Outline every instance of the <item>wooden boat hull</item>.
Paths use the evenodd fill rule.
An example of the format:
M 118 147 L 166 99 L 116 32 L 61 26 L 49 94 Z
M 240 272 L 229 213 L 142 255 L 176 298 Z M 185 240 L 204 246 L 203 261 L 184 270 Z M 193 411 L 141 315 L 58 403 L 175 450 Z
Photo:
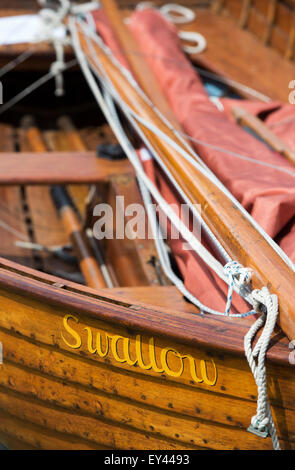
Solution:
M 243 352 L 243 338 L 254 319 L 218 319 L 200 315 L 171 290 L 167 291 L 162 288 L 161 299 L 152 297 L 149 301 L 141 288 L 130 291 L 122 289 L 120 294 L 95 291 L 18 266 L 10 262 L 0 261 L 0 341 L 3 347 L 3 362 L 0 366 L 0 441 L 13 449 L 172 449 L 272 449 L 271 439 L 260 438 L 246 431 L 256 410 L 257 389 Z M 295 358 L 287 340 L 278 331 L 268 353 L 269 395 L 282 449 L 295 448 L 295 387 L 294 366 Z
M 262 439 L 246 431 L 251 417 L 256 413 L 256 387 L 242 350 L 241 339 L 248 326 L 236 321 L 219 320 L 137 303 L 133 304 L 121 297 L 100 293 L 68 283 L 60 284 L 54 279 L 28 269 L 21 270 L 11 262 L 6 268 L 2 265 L 0 275 L 0 340 L 3 346 L 3 363 L 0 367 L 0 440 L 11 448 L 74 449 L 197 449 L 201 448 L 222 449 L 272 449 L 270 438 Z M 268 365 L 270 393 L 274 416 L 283 448 L 294 448 L 295 423 L 294 398 L 295 385 L 294 366 L 288 363 L 288 345 L 278 336 L 278 344 L 270 349 Z

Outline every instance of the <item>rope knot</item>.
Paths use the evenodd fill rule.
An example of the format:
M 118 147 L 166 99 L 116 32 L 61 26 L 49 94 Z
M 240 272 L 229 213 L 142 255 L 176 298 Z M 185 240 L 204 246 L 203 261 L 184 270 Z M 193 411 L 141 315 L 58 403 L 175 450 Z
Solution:
M 258 313 L 265 313 L 264 310 L 268 313 L 273 311 L 277 309 L 278 300 L 276 295 L 274 294 L 271 295 L 267 287 L 264 287 L 260 290 L 253 290 L 251 294 L 251 295 L 253 302 L 253 306 L 254 310 Z
M 251 422 L 252 427 L 257 430 L 261 432 L 265 431 L 266 432 L 267 432 L 269 423 L 270 421 L 268 416 L 267 418 L 267 416 L 262 419 L 257 415 L 256 415 L 252 417 Z
M 233 293 L 235 284 L 240 288 L 244 286 L 248 286 L 251 281 L 252 275 L 252 271 L 249 269 L 244 267 L 236 261 L 231 261 L 224 266 L 224 272 L 229 280 L 229 285 L 227 301 L 226 307 L 225 314 L 228 315 L 231 307 Z
M 244 343 L 245 353 L 256 383 L 258 391 L 257 408 L 257 412 L 251 421 L 251 425 L 248 430 L 253 433 L 265 438 L 270 435 L 272 438 L 274 449 L 280 449 L 280 447 L 268 400 L 266 368 L 265 361 L 266 355 L 275 326 L 279 311 L 278 306 L 278 296 L 270 293 L 267 287 L 264 287 L 260 290 L 254 290 L 252 293 L 252 301 L 255 311 L 262 314 L 251 327 L 244 339 Z M 258 331 L 263 328 L 262 332 L 254 348 L 253 343 Z

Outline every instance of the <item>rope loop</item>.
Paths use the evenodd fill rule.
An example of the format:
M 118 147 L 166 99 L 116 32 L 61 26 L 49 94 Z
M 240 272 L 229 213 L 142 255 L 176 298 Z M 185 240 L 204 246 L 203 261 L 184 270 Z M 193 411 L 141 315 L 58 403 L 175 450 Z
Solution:
M 193 10 L 183 6 L 177 4 L 171 3 L 172 4 L 167 4 L 161 7 L 159 10 L 171 23 L 178 24 L 186 24 L 191 22 L 196 18 L 196 14 Z
M 196 16 L 195 12 L 191 9 L 177 4 L 172 3 L 164 5 L 159 8 L 156 7 L 154 2 L 150 1 L 144 1 L 137 4 L 136 9 L 137 11 L 141 11 L 145 9 L 155 9 L 159 11 L 167 20 L 174 24 L 187 24 L 195 20 Z
M 207 42 L 204 36 L 198 32 L 180 31 L 178 34 L 180 38 L 181 39 L 191 43 L 195 43 L 195 45 L 190 45 L 192 46 L 187 45 L 183 46 L 184 51 L 189 54 L 199 54 L 206 50 L 207 46 Z

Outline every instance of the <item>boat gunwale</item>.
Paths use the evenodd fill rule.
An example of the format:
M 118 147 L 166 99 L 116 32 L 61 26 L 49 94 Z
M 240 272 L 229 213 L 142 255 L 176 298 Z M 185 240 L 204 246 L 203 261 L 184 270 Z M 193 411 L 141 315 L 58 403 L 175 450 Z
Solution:
M 116 294 L 103 290 L 96 290 L 55 277 L 4 259 L 0 257 L 0 289 L 28 298 L 44 302 L 52 306 L 62 307 L 73 313 L 79 313 L 118 327 L 122 327 L 149 335 L 162 337 L 192 347 L 197 346 L 204 349 L 217 351 L 244 358 L 243 338 L 254 320 L 250 317 L 245 319 L 225 317 L 216 317 L 196 313 L 182 312 L 178 310 L 171 311 L 167 308 L 155 306 L 146 303 L 130 301 Z M 267 354 L 267 358 L 271 362 L 290 367 L 288 341 L 280 331 L 272 341 L 272 345 Z

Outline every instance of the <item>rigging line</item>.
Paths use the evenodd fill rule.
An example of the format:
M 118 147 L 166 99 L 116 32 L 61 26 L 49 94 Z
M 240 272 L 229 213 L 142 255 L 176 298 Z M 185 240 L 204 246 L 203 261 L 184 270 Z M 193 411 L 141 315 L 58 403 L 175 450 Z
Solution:
M 190 244 L 192 248 L 217 275 L 227 284 L 231 285 L 231 289 L 244 297 L 250 303 L 252 303 L 251 293 L 245 288 L 230 282 L 229 278 L 224 272 L 223 267 L 199 241 L 176 215 L 159 192 L 155 186 L 147 176 L 136 156 L 133 155 L 134 149 L 128 145 L 128 141 L 121 136 L 113 117 L 109 111 L 105 103 L 99 88 L 91 72 L 85 55 L 81 48 L 75 23 L 73 19 L 70 23 L 70 28 L 73 39 L 73 46 L 85 77 L 99 105 L 104 113 L 116 136 L 134 167 L 139 177 L 142 179 L 159 206 L 177 229 L 184 239 Z
M 197 208 L 191 202 L 187 196 L 163 162 L 147 138 L 144 133 L 140 128 L 137 123 L 131 116 L 127 116 L 131 124 L 134 128 L 144 143 L 159 165 L 176 189 L 181 197 L 186 203 L 190 209 L 194 217 L 198 220 L 207 236 L 211 240 L 215 246 L 220 255 L 223 259 L 225 263 L 231 261 L 231 258 L 218 240 L 202 217 Z M 109 91 L 106 95 L 110 96 Z M 94 73 L 97 71 L 93 68 Z
M 189 207 L 194 217 L 198 220 L 209 239 L 212 241 L 224 262 L 224 263 L 232 261 L 230 257 L 222 245 L 210 229 L 204 220 L 196 207 L 191 202 L 185 193 L 172 175 L 147 138 L 136 122 L 132 117 L 127 115 L 127 117 L 132 125 L 160 166 L 172 183 L 177 190 L 179 194 Z M 112 89 L 114 94 L 116 95 L 116 92 L 112 86 L 111 82 L 105 73 L 102 66 L 98 60 L 94 50 L 93 45 L 89 38 L 86 37 L 87 44 L 94 53 L 94 59 L 101 71 L 104 75 L 108 83 L 108 87 L 110 86 Z M 94 66 L 90 63 L 90 67 L 99 80 L 101 78 L 97 72 Z M 107 95 L 110 95 L 106 88 Z
M 18 94 L 6 103 L 0 107 L 0 115 L 2 114 L 34 91 L 47 82 L 52 79 L 60 73 L 60 70 L 51 70 L 45 75 L 23 90 Z M 74 59 L 64 64 L 62 71 L 65 71 L 76 65 L 78 62 Z
M 89 68 L 85 55 L 81 49 L 75 22 L 71 17 L 69 26 L 72 34 L 73 46 L 80 64 L 83 72 L 92 91 L 98 103 L 105 115 L 121 145 L 126 153 L 133 162 L 136 172 L 142 177 L 154 198 L 184 238 L 201 257 L 205 258 L 207 265 L 211 267 L 218 275 L 222 279 L 228 284 L 227 276 L 224 274 L 222 264 L 217 261 L 199 241 L 176 215 L 159 192 L 155 186 L 147 176 L 142 168 L 142 166 L 137 163 L 133 157 L 133 147 L 130 148 L 127 141 L 123 139 L 118 130 L 114 119 L 104 101 L 98 86 Z
M 106 54 L 115 66 L 123 75 L 136 90 L 142 98 L 148 105 L 159 117 L 164 123 L 171 131 L 179 141 L 187 150 L 190 154 L 196 158 L 198 157 L 193 148 L 189 144 L 182 136 L 173 126 L 169 120 L 165 116 L 150 99 L 144 92 L 138 84 L 131 72 L 122 65 L 120 63 L 109 48 L 98 35 L 89 28 L 85 23 L 78 19 L 77 24 L 83 29 L 87 39 L 91 37 Z M 93 49 L 93 47 L 91 44 L 92 54 L 92 58 L 97 62 L 97 55 Z M 206 165 L 199 159 L 200 164 Z M 88 33 L 84 30 L 87 29 Z
M 293 177 L 295 177 L 295 173 L 288 169 L 277 165 L 259 160 L 252 157 L 248 156 L 229 150 L 223 148 L 195 138 L 190 136 L 186 133 L 182 133 L 183 137 L 184 136 L 191 141 L 196 143 L 202 146 L 210 148 L 225 154 L 228 154 L 228 156 L 231 156 L 245 160 L 258 165 L 265 166 L 270 168 L 287 174 Z
M 178 151 L 194 166 L 212 181 L 216 184 L 219 189 L 232 201 L 246 218 L 281 258 L 294 272 L 295 270 L 295 266 L 287 255 L 262 228 L 236 199 L 230 192 L 218 179 L 210 169 L 205 164 L 196 153 L 194 153 L 196 160 L 195 160 L 182 149 L 164 133 L 149 123 L 146 123 L 143 119 L 143 124 L 146 126 L 151 125 L 151 131 L 161 137 Z M 125 107 L 125 112 L 128 117 L 128 107 L 118 94 L 116 99 L 124 110 Z M 108 83 L 105 87 L 108 88 Z M 113 88 L 111 93 L 114 93 Z
M 140 95 L 159 116 L 163 121 L 174 133 L 178 138 L 194 156 L 196 158 L 198 158 L 196 153 L 187 144 L 182 137 L 184 137 L 192 142 L 198 143 L 198 144 L 238 158 L 246 160 L 254 164 L 265 166 L 290 175 L 290 176 L 295 177 L 295 173 L 288 169 L 280 166 L 259 160 L 250 156 L 244 155 L 209 143 L 195 138 L 180 130 L 176 130 L 163 114 L 158 109 L 151 101 L 139 86 L 130 72 L 122 65 L 118 61 L 114 56 L 111 50 L 105 44 L 100 37 L 87 27 L 84 22 L 78 21 L 79 26 L 80 25 L 87 37 L 91 37 L 104 51 L 109 56 L 113 63 L 118 69 L 129 81 L 132 86 L 134 86 Z M 199 163 L 205 166 L 204 162 L 199 157 Z M 92 58 L 95 59 L 95 58 L 92 53 Z
M 140 122 L 147 128 L 156 135 L 157 135 L 165 141 L 175 149 L 189 162 L 200 171 L 221 189 L 225 195 L 227 195 L 230 199 L 241 212 L 250 222 L 272 247 L 283 260 L 290 266 L 293 271 L 295 271 L 295 265 L 286 254 L 262 228 L 255 220 L 237 200 L 230 192 L 218 179 L 212 172 L 209 172 L 201 165 L 187 154 L 171 139 L 167 135 L 151 124 L 143 119 L 135 113 L 123 102 L 121 106 L 126 112 L 131 114 Z
M 23 52 L 14 59 L 9 62 L 2 67 L 0 69 L 0 78 L 1 78 L 20 64 L 22 63 L 32 56 L 36 51 L 35 45 L 34 47 L 28 49 Z
M 166 275 L 186 297 L 203 312 L 219 316 L 225 316 L 225 312 L 220 312 L 210 308 L 201 303 L 192 293 L 188 291 L 181 280 L 177 277 L 172 269 L 168 254 L 166 248 L 165 243 L 161 234 L 161 229 L 158 223 L 155 209 L 151 199 L 151 194 L 144 181 L 138 174 L 139 185 L 143 198 L 144 204 L 150 220 L 153 232 L 155 242 L 159 256 L 160 261 Z M 124 140 L 128 141 L 130 148 L 131 144 L 123 129 L 115 108 L 114 102 L 108 92 L 105 95 L 105 102 L 116 123 L 118 131 Z M 239 314 L 229 314 L 230 317 L 243 318 L 249 316 L 251 316 L 256 313 L 252 309 L 250 312 Z M 133 156 L 139 166 L 143 167 L 134 148 L 133 149 Z
M 29 241 L 29 238 L 24 233 L 19 231 L 2 220 L 0 220 L 0 227 L 10 233 L 18 237 L 22 238 L 22 240 L 27 241 Z

